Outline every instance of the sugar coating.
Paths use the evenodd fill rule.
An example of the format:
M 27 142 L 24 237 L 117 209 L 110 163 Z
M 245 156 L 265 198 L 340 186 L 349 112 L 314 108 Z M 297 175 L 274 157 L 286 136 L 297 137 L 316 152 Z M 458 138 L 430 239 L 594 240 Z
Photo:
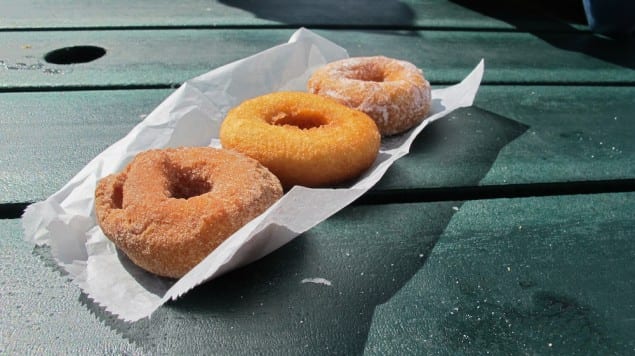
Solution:
M 260 214 L 282 196 L 282 188 L 277 178 L 257 161 L 238 153 L 206 147 L 190 147 L 184 148 L 153 150 L 140 153 L 122 172 L 105 177 L 98 184 L 95 195 L 97 221 L 105 235 L 137 265 L 157 275 L 175 278 L 181 277 L 202 260 L 227 238 L 245 224 Z
M 308 86 L 309 92 L 331 98 L 347 106 L 363 112 L 373 118 L 383 136 L 398 134 L 409 129 L 422 121 L 430 110 L 431 92 L 429 83 L 424 77 L 422 71 L 409 62 L 380 56 L 374 57 L 355 57 L 332 62 L 316 70 L 309 79 Z
M 358 110 L 354 110 L 331 99 L 304 92 L 277 92 L 250 99 L 231 110 L 223 121 L 220 131 L 220 139 L 223 147 L 238 151 L 258 160 L 277 176 L 285 188 L 290 188 L 294 185 L 314 187 L 333 186 L 355 178 L 368 169 L 376 159 L 380 145 L 380 134 L 376 124 L 369 116 Z

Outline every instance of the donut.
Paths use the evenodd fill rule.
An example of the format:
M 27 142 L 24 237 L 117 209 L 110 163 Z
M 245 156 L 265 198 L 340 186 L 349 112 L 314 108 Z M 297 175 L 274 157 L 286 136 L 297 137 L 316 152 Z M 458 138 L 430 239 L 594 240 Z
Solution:
M 220 142 L 223 147 L 241 152 L 259 161 L 278 177 L 285 189 L 298 185 L 310 187 L 320 187 L 336 185 L 357 177 L 371 166 L 377 157 L 381 137 L 373 120 L 364 113 L 349 108 L 330 99 L 304 92 L 276 92 L 250 99 L 243 102 L 228 113 L 220 128 Z
M 282 187 L 275 176 L 255 160 L 235 152 L 207 147 L 187 147 L 144 151 L 137 155 L 122 172 L 105 177 L 98 182 L 95 192 L 95 206 L 97 221 L 103 232 L 133 263 L 146 270 L 160 276 L 178 278 L 184 275 L 238 229 L 263 212 L 282 196 Z
M 364 112 L 374 119 L 382 136 L 394 135 L 405 131 L 421 122 L 429 112 L 431 99 L 431 91 L 429 82 L 425 79 L 421 70 L 411 63 L 405 61 L 379 56 L 372 57 L 355 57 L 332 62 L 317 69 L 311 76 L 307 84 L 308 92 L 331 98 L 347 106 Z

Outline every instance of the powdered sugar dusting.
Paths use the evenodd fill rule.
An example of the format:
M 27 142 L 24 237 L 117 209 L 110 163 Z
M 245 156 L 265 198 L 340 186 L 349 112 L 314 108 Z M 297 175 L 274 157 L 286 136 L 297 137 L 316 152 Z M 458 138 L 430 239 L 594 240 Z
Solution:
M 405 61 L 379 56 L 374 57 L 355 57 L 333 62 L 316 71 L 310 80 L 308 87 L 310 92 L 331 98 L 345 105 L 365 113 L 374 120 L 383 136 L 396 134 L 406 130 L 422 121 L 428 113 L 431 100 L 431 91 L 430 86 L 423 76 L 423 72 L 413 64 Z

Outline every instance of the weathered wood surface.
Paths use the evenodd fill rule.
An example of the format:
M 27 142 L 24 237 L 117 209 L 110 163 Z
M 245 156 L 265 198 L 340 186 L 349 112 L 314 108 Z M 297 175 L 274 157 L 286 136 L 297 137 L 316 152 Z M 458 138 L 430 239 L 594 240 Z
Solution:
M 279 29 L 211 30 L 192 30 L 80 31 L 54 31 L 4 32 L 0 38 L 0 91 L 49 90 L 104 88 L 168 88 L 220 66 L 287 41 L 294 30 Z M 448 84 L 458 82 L 483 58 L 486 63 L 485 84 L 581 84 L 632 85 L 635 81 L 635 47 L 588 34 L 548 33 L 538 36 L 531 33 L 455 31 L 348 31 L 320 30 L 316 32 L 346 48 L 351 56 L 383 55 L 409 60 L 424 70 L 427 78 L 434 84 Z M 44 61 L 46 54 L 57 49 L 84 45 L 96 46 L 105 49 L 106 55 L 91 62 L 67 65 L 54 64 Z
M 394 297 L 376 308 L 365 349 L 368 354 L 410 354 L 418 350 L 426 354 L 481 354 L 487 351 L 493 354 L 561 354 L 626 355 L 635 352 L 635 289 L 632 282 L 635 277 L 635 265 L 632 261 L 635 245 L 633 237 L 635 194 L 630 193 L 562 197 L 486 200 L 465 202 L 449 222 L 424 265 Z
M 152 317 L 129 325 L 116 320 L 94 304 L 54 268 L 46 249 L 34 249 L 22 240 L 19 220 L 0 220 L 0 297 L 3 313 L 0 352 L 10 354 L 35 353 L 82 353 L 317 354 L 355 354 L 364 351 L 374 354 L 447 354 L 462 353 L 545 354 L 627 354 L 633 351 L 634 289 L 635 267 L 632 262 L 635 244 L 632 237 L 634 193 L 529 198 L 359 206 L 350 206 L 266 258 L 206 284 L 158 310 Z M 306 281 L 312 278 L 323 278 L 320 284 Z

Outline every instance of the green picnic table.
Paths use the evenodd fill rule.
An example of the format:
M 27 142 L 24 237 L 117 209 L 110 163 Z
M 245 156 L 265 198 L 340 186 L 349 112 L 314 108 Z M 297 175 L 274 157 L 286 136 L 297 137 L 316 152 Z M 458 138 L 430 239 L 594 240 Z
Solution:
M 627 355 L 635 352 L 635 39 L 615 39 L 590 32 L 585 22 L 581 1 L 462 1 L 458 0 L 356 1 L 202 1 L 28 1 L 0 3 L 0 333 L 0 354 L 312 354 L 442 355 L 451 354 L 556 354 Z M 161 306 L 151 317 L 128 324 L 89 298 L 56 263 L 48 247 L 35 247 L 24 239 L 21 216 L 26 207 L 55 193 L 94 157 L 128 133 L 183 82 L 205 72 L 287 41 L 302 26 L 346 48 L 351 56 L 383 55 L 407 60 L 423 68 L 434 89 L 458 83 L 483 57 L 486 70 L 475 103 L 429 125 L 416 139 L 409 154 L 396 162 L 377 185 L 349 206 L 262 259 L 203 284 L 178 299 Z

